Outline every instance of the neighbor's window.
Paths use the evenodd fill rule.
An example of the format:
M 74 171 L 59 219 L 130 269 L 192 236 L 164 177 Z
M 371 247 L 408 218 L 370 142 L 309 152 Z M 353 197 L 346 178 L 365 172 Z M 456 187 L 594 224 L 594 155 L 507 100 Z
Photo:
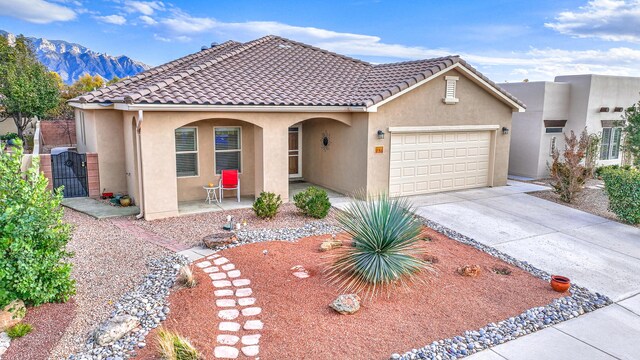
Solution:
M 622 128 L 618 127 L 616 128 L 603 128 L 602 135 L 602 143 L 601 148 L 600 159 L 603 160 L 618 159 L 619 157 L 620 144 Z
M 547 127 L 549 128 L 545 128 L 545 132 L 548 133 L 561 133 L 563 132 L 563 128 L 561 127 Z
M 197 128 L 179 128 L 175 130 L 176 169 L 177 169 L 177 177 L 198 176 L 198 158 L 197 135 Z
M 215 144 L 214 148 L 215 156 L 215 170 L 216 174 L 220 174 L 222 170 L 234 169 L 241 172 L 241 127 L 221 127 L 219 128 L 215 128 Z

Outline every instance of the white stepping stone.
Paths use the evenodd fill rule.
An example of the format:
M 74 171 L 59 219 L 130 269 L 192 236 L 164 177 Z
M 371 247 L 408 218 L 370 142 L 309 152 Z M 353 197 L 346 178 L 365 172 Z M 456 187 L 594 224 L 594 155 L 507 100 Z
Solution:
M 206 268 L 203 270 L 205 273 L 209 273 L 218 272 L 219 270 L 219 268 L 215 266 L 211 266 L 211 267 Z
M 233 285 L 237 287 L 246 286 L 250 284 L 251 283 L 250 280 L 246 279 L 237 279 L 239 280 L 234 280 L 232 281 Z
M 253 346 L 248 346 L 242 347 L 242 353 L 246 356 L 253 357 L 259 354 L 259 346 L 257 345 L 251 345 Z
M 241 274 L 239 270 L 232 270 L 228 272 L 228 276 L 231 278 L 236 278 L 240 276 Z
M 214 286 L 214 287 L 219 288 L 223 287 L 227 287 L 231 286 L 231 282 L 227 280 L 218 280 L 212 282 Z
M 236 305 L 236 301 L 233 299 L 220 299 L 216 300 L 216 305 L 219 307 L 233 307 Z
M 215 259 L 220 257 L 220 255 L 218 254 L 213 254 L 209 256 L 208 255 L 207 259 Z
M 251 297 L 246 297 L 244 298 L 239 298 L 237 301 L 240 306 L 247 306 L 254 305 L 256 301 L 256 299 Z
M 222 331 L 228 331 L 235 332 L 240 330 L 240 324 L 235 322 L 220 322 L 219 326 L 219 330 Z
M 225 264 L 229 262 L 229 260 L 223 257 L 221 257 L 214 260 L 214 262 L 215 265 L 221 265 Z
M 252 295 L 252 289 L 250 288 L 243 288 L 236 290 L 235 295 L 235 296 L 240 297 L 247 297 L 251 295 Z
M 248 335 L 242 336 L 242 340 L 241 341 L 243 345 L 255 345 L 259 343 L 259 340 L 261 336 L 260 334 L 254 334 L 252 335 Z
M 239 315 L 239 311 L 235 309 L 225 309 L 227 310 L 222 310 L 218 312 L 218 317 L 224 320 L 232 320 L 236 319 Z
M 263 327 L 263 322 L 260 320 L 249 320 L 245 322 L 244 327 L 243 325 L 244 330 L 261 330 Z
M 225 271 L 227 271 L 235 269 L 235 265 L 231 263 L 227 263 L 229 264 L 222 265 L 222 269 Z
M 239 341 L 239 337 L 234 335 L 223 334 L 217 336 L 217 341 L 219 344 L 228 345 L 234 345 Z
M 226 274 L 222 272 L 216 272 L 218 273 L 213 273 L 209 274 L 210 278 L 213 280 L 219 280 L 227 278 Z
M 248 307 L 250 308 L 246 308 L 242 309 L 242 315 L 245 316 L 253 316 L 257 315 L 261 313 L 261 308 L 259 307 Z
M 234 295 L 234 291 L 230 289 L 223 289 L 221 290 L 215 290 L 214 293 L 215 296 L 218 297 L 232 296 Z
M 306 272 L 294 272 L 293 275 L 297 277 L 302 279 L 310 277 L 310 275 Z
M 195 265 L 199 267 L 199 268 L 203 268 L 208 267 L 212 265 L 211 262 L 207 261 L 202 261 L 204 262 L 200 262 Z
M 214 350 L 214 355 L 216 358 L 225 359 L 234 359 L 238 357 L 239 353 L 238 349 L 234 347 L 228 346 L 217 346 Z

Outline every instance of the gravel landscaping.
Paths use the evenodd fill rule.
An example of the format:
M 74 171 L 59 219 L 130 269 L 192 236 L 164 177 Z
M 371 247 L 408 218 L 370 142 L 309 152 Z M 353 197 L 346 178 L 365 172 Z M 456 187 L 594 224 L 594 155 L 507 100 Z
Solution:
M 77 294 L 73 297 L 76 305 L 75 314 L 71 323 L 64 332 L 60 341 L 50 354 L 50 358 L 56 359 L 65 358 L 70 354 L 82 350 L 87 336 L 113 311 L 113 305 L 121 296 L 139 283 L 148 271 L 147 264 L 149 260 L 168 255 L 169 251 L 132 236 L 113 226 L 109 221 L 96 219 L 69 209 L 65 209 L 65 222 L 72 224 L 74 228 L 72 239 L 68 245 L 68 249 L 76 254 L 71 260 L 74 265 L 72 275 L 76 282 Z

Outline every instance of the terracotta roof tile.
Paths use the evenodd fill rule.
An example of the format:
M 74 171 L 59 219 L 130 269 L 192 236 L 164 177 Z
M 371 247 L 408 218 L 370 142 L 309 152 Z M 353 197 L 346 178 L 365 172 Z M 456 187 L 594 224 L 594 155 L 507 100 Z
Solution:
M 302 106 L 307 105 L 330 106 L 371 106 L 455 64 L 460 63 L 524 108 L 524 105 L 456 56 L 388 64 L 376 65 L 276 36 L 269 36 L 245 43 L 229 41 L 215 47 L 195 53 L 154 68 L 105 88 L 90 92 L 72 100 L 81 102 L 100 103 L 121 102 L 151 104 L 255 105 L 279 105 Z

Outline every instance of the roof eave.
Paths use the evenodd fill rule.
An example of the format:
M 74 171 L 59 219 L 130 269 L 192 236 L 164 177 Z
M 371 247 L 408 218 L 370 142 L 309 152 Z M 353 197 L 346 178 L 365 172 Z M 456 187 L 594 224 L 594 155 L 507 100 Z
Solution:
M 271 105 L 211 105 L 189 104 L 136 104 L 116 103 L 113 108 L 117 110 L 130 111 L 136 111 L 140 110 L 147 111 L 204 111 L 227 112 L 367 112 L 366 106 L 293 106 Z

